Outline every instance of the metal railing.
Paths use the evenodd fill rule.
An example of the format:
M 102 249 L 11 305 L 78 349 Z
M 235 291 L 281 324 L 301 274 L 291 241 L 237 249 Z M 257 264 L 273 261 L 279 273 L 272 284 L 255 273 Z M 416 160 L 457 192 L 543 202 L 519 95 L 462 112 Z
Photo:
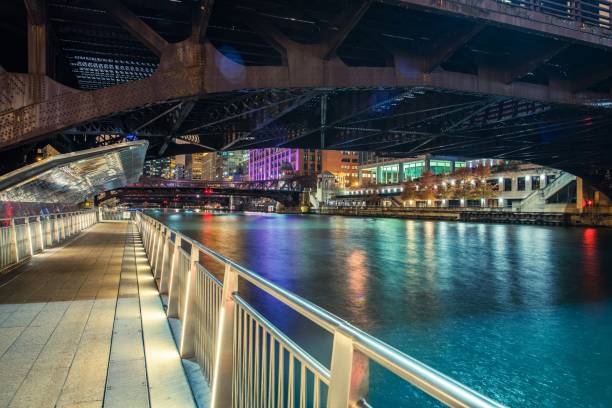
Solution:
M 526 9 L 540 12 L 562 18 L 576 21 L 593 26 L 611 29 L 611 18 L 610 14 L 612 8 L 610 0 L 578 0 L 574 1 L 558 0 L 497 0 L 498 2 L 519 7 Z
M 124 208 L 110 208 L 98 207 L 98 219 L 102 222 L 112 222 L 117 221 L 121 222 L 128 221 L 132 219 L 132 214 Z
M 355 327 L 308 301 L 282 288 L 145 214 L 138 212 L 135 217 L 160 293 L 168 296 L 167 316 L 179 318 L 182 324 L 178 348 L 182 357 L 195 357 L 212 386 L 212 407 L 330 407 L 369 406 L 366 402 L 370 360 L 447 405 L 459 407 L 502 407 L 498 403 L 470 389 Z M 271 323 L 240 295 L 239 282 L 243 287 L 245 282 L 256 287 L 331 334 L 333 338 L 330 368 L 326 367 Z M 223 267 L 222 280 L 218 280 L 204 265 L 202 261 L 213 261 Z
M 63 213 L 6 219 L 0 219 L 0 267 L 0 271 L 13 266 L 26 259 L 59 243 L 96 223 L 96 213 L 92 210 L 77 212 Z

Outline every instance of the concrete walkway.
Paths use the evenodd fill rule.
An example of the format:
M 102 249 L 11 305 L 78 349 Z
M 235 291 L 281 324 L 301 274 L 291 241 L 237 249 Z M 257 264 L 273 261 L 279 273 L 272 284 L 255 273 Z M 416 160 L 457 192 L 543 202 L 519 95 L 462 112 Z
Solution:
M 0 407 L 119 407 L 194 406 L 193 399 L 158 296 L 149 286 L 141 291 L 139 285 L 152 280 L 149 269 L 142 264 L 142 246 L 133 225 L 125 223 L 106 223 L 95 225 L 66 245 L 36 256 L 21 269 L 17 277 L 0 288 Z M 149 380 L 159 378 L 161 369 L 171 371 L 172 381 L 168 384 Z M 156 323 L 142 320 L 142 316 L 154 315 Z M 163 366 L 159 366 L 160 352 L 163 356 Z M 163 401 L 158 395 L 158 390 L 163 390 Z M 161 380 L 167 383 L 167 378 L 161 375 Z

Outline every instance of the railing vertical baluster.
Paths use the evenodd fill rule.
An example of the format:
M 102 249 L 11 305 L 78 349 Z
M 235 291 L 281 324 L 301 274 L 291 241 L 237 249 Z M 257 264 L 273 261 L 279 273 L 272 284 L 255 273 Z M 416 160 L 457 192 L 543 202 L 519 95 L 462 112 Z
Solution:
M 284 401 L 284 349 L 283 344 L 279 342 L 278 350 L 279 350 L 278 376 L 278 380 L 277 407 L 280 408 L 285 408 Z
M 261 385 L 260 380 L 260 360 L 259 356 L 260 346 L 259 336 L 260 326 L 257 320 L 254 321 L 255 327 L 255 352 L 254 359 L 255 357 L 254 366 L 254 378 L 253 382 L 254 386 L 253 402 L 253 406 L 257 406 L 258 404 Z
M 299 407 L 302 408 L 306 408 L 306 376 L 305 363 L 301 361 L 300 362 L 300 384 Z
M 179 270 L 180 262 L 180 258 L 181 236 L 177 233 L 175 236 L 175 240 L 171 266 L 170 277 L 168 287 L 168 302 L 167 313 L 168 317 L 179 317 L 178 313 L 179 309 L 178 304 L 180 286 L 179 285 L 180 274 Z
M 276 353 L 275 349 L 276 341 L 275 339 L 271 334 L 270 339 L 270 361 L 269 365 L 268 386 L 268 401 L 267 408 L 273 408 L 275 404 L 274 405 L 275 399 L 275 375 L 276 357 Z
M 193 317 L 196 292 L 196 285 L 195 281 L 197 273 L 197 264 L 199 261 L 200 252 L 197 247 L 191 244 L 191 251 L 189 269 L 187 275 L 186 289 L 183 313 L 182 331 L 180 347 L 180 353 L 181 357 L 185 358 L 193 356 L 194 352 L 194 339 L 195 325 L 196 323 Z
M 262 343 L 261 366 L 261 385 L 260 400 L 258 404 L 259 407 L 265 407 L 267 402 L 267 373 L 268 362 L 267 351 L 267 332 L 265 328 L 266 327 L 262 327 Z
M 295 376 L 294 369 L 295 363 L 292 352 L 290 350 L 288 353 L 288 378 L 287 401 L 288 399 L 287 408 L 294 408 L 294 399 L 295 401 L 294 390 Z
M 360 353 L 354 350 L 352 338 L 338 329 L 335 330 L 333 340 L 330 380 L 328 395 L 327 407 L 343 407 L 352 406 L 367 395 L 369 382 L 369 376 L 368 359 Z
M 216 342 L 213 375 L 211 406 L 213 408 L 221 408 L 230 407 L 232 403 L 232 382 L 228 380 L 233 378 L 232 372 L 233 368 L 232 353 L 234 339 L 233 338 L 233 326 L 235 303 L 232 295 L 238 288 L 238 274 L 227 264 L 225 268 L 221 305 L 218 322 L 219 326 Z
M 250 315 L 247 315 L 247 329 L 245 334 L 246 336 L 247 351 L 245 357 L 246 355 L 246 369 L 247 375 L 246 382 L 247 386 L 245 392 L 246 396 L 247 406 L 249 406 L 252 399 L 253 375 L 252 376 L 253 347 L 253 324 L 254 322 Z

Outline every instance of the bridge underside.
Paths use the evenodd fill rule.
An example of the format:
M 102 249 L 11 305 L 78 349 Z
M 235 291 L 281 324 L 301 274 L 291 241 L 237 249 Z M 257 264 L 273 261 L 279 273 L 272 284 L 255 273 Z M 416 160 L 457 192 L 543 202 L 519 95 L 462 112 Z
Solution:
M 437 153 L 517 159 L 555 166 L 578 174 L 603 177 L 611 167 L 609 130 L 612 119 L 612 40 L 609 11 L 598 2 L 582 0 L 573 8 L 558 0 L 527 1 L 427 2 L 419 0 L 371 1 L 313 1 L 296 6 L 293 1 L 157 1 L 49 0 L 43 10 L 37 0 L 27 0 L 27 10 L 16 0 L 0 5 L 11 32 L 22 33 L 22 40 L 10 44 L 10 61 L 0 61 L 6 70 L 29 74 L 0 74 L 4 85 L 0 110 L 0 150 L 16 152 L 2 165 L 15 167 L 37 147 L 49 143 L 64 152 L 135 138 L 150 140 L 149 158 L 200 151 L 268 147 L 294 147 L 378 151 L 391 155 Z

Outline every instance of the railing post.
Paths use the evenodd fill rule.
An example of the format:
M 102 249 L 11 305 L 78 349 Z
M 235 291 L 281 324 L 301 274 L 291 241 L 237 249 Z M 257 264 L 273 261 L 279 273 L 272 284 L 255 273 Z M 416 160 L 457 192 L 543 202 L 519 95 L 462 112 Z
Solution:
M 235 302 L 232 294 L 238 290 L 238 274 L 228 264 L 225 268 L 221 304 L 218 320 L 219 324 L 218 333 L 215 350 L 212 387 L 211 408 L 223 408 L 232 406 L 233 352 L 233 334 Z
M 178 275 L 179 262 L 181 242 L 181 236 L 177 233 L 175 236 L 174 250 L 173 251 L 170 275 L 168 286 L 168 302 L 167 313 L 168 317 L 178 317 L 179 280 Z
M 145 228 L 146 243 L 147 249 L 147 254 L 151 257 L 155 242 L 154 240 L 155 234 L 155 228 L 156 228 L 155 224 L 150 224 L 148 222 Z
M 161 244 L 162 246 L 161 251 L 161 258 L 157 260 L 155 271 L 155 277 L 160 279 L 160 292 L 163 285 L 164 277 L 164 267 L 166 259 L 167 253 L 167 242 L 170 231 L 168 228 L 164 227 L 163 233 L 161 239 L 162 239 Z
M 54 217 L 53 230 L 53 234 L 52 241 L 58 242 L 60 241 L 59 222 L 59 216 L 56 214 Z
M 60 236 L 60 240 L 62 241 L 66 239 L 66 227 L 65 216 L 64 216 L 60 214 L 59 216 L 60 218 L 60 229 L 61 227 Z
M 160 223 L 157 228 L 156 233 L 154 237 L 154 249 L 151 257 L 153 270 L 155 276 L 157 276 L 157 265 L 161 248 L 164 229 L 164 225 Z
M 43 227 L 43 218 L 40 216 L 38 216 L 37 219 L 38 224 L 38 228 L 37 228 L 40 239 L 40 248 L 41 252 L 43 252 L 45 248 L 44 232 Z
M 17 232 L 14 218 L 12 218 L 11 221 L 11 226 L 12 238 L 15 254 L 15 262 L 18 263 L 19 261 L 19 251 L 17 243 Z
M 346 334 L 340 329 L 336 329 L 334 333 L 332 352 L 330 376 L 330 381 L 327 404 L 328 407 L 357 407 L 358 402 L 367 396 L 369 384 L 369 362 L 367 357 L 358 351 L 354 350 L 352 338 Z
M 183 314 L 182 331 L 180 341 L 180 346 L 179 350 L 182 358 L 192 357 L 194 354 L 194 341 L 195 323 L 192 315 L 194 314 L 194 306 L 196 293 L 197 265 L 199 262 L 200 251 L 195 245 L 191 244 L 190 266 L 187 277 Z
M 49 247 L 52 246 L 52 241 L 51 228 L 50 217 L 48 216 L 45 217 L 41 216 L 41 222 L 43 222 L 43 231 L 45 247 Z M 47 239 L 48 236 L 51 241 L 50 243 Z
M 29 218 L 26 217 L 24 220 L 24 223 L 27 235 L 29 253 L 31 257 L 32 257 L 34 253 L 33 251 L 33 247 L 31 231 L 29 223 Z

